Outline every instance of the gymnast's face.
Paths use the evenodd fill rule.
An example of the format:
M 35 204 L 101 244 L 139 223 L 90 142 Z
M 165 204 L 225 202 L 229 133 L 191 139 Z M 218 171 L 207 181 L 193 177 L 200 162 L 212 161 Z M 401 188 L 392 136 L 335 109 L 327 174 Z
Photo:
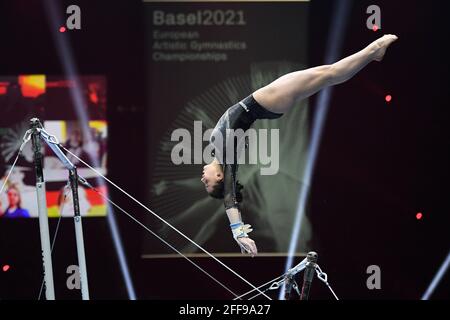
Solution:
M 201 181 L 205 186 L 206 191 L 210 194 L 213 190 L 214 186 L 218 183 L 223 180 L 223 172 L 220 164 L 216 163 L 217 162 L 213 162 L 203 167 L 203 172 L 202 176 Z

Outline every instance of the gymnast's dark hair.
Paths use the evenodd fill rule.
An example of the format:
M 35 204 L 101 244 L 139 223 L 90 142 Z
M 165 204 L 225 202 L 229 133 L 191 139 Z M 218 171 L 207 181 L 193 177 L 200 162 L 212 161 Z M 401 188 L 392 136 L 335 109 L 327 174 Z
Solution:
M 212 197 L 218 199 L 224 199 L 224 182 L 223 180 L 219 182 L 213 187 L 213 190 L 208 194 Z M 237 181 L 236 184 L 236 197 L 237 202 L 242 202 L 243 198 L 241 191 L 243 189 L 243 185 L 241 184 Z

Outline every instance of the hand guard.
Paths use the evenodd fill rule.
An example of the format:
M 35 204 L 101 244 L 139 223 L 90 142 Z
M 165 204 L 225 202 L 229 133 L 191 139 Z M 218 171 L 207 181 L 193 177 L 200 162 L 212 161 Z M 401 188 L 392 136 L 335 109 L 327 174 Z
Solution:
M 244 237 L 248 237 L 248 232 L 249 234 L 253 230 L 249 224 L 245 224 L 242 222 L 238 222 L 230 225 L 232 231 L 233 237 L 236 241 L 239 238 Z

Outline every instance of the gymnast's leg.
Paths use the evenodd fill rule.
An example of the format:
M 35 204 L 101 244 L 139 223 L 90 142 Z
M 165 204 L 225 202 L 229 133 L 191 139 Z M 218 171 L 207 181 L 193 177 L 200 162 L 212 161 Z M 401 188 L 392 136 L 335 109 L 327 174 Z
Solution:
M 254 99 L 261 105 L 268 110 L 275 113 L 284 113 L 290 110 L 295 103 L 312 95 L 326 87 L 342 83 L 348 80 L 373 60 L 381 61 L 388 46 L 398 38 L 394 35 L 384 35 L 360 51 L 333 64 L 320 66 L 290 73 L 282 76 L 266 86 L 259 89 L 253 93 Z

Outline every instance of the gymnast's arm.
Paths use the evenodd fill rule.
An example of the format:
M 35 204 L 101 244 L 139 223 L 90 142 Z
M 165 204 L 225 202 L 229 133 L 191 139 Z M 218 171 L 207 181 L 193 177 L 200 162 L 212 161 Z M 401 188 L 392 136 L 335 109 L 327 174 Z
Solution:
M 224 169 L 224 202 L 226 213 L 230 223 L 230 227 L 234 238 L 240 247 L 242 252 L 247 252 L 253 256 L 257 254 L 257 249 L 255 243 L 248 235 L 252 230 L 251 226 L 243 223 L 236 192 L 237 184 L 236 180 L 237 166 L 235 165 L 226 165 Z
M 257 248 L 255 242 L 246 234 L 252 230 L 249 225 L 244 225 L 241 218 L 240 210 L 237 208 L 230 208 L 226 210 L 226 213 L 230 222 L 230 226 L 232 229 L 233 236 L 241 248 L 242 253 L 248 252 L 253 258 L 257 253 Z

